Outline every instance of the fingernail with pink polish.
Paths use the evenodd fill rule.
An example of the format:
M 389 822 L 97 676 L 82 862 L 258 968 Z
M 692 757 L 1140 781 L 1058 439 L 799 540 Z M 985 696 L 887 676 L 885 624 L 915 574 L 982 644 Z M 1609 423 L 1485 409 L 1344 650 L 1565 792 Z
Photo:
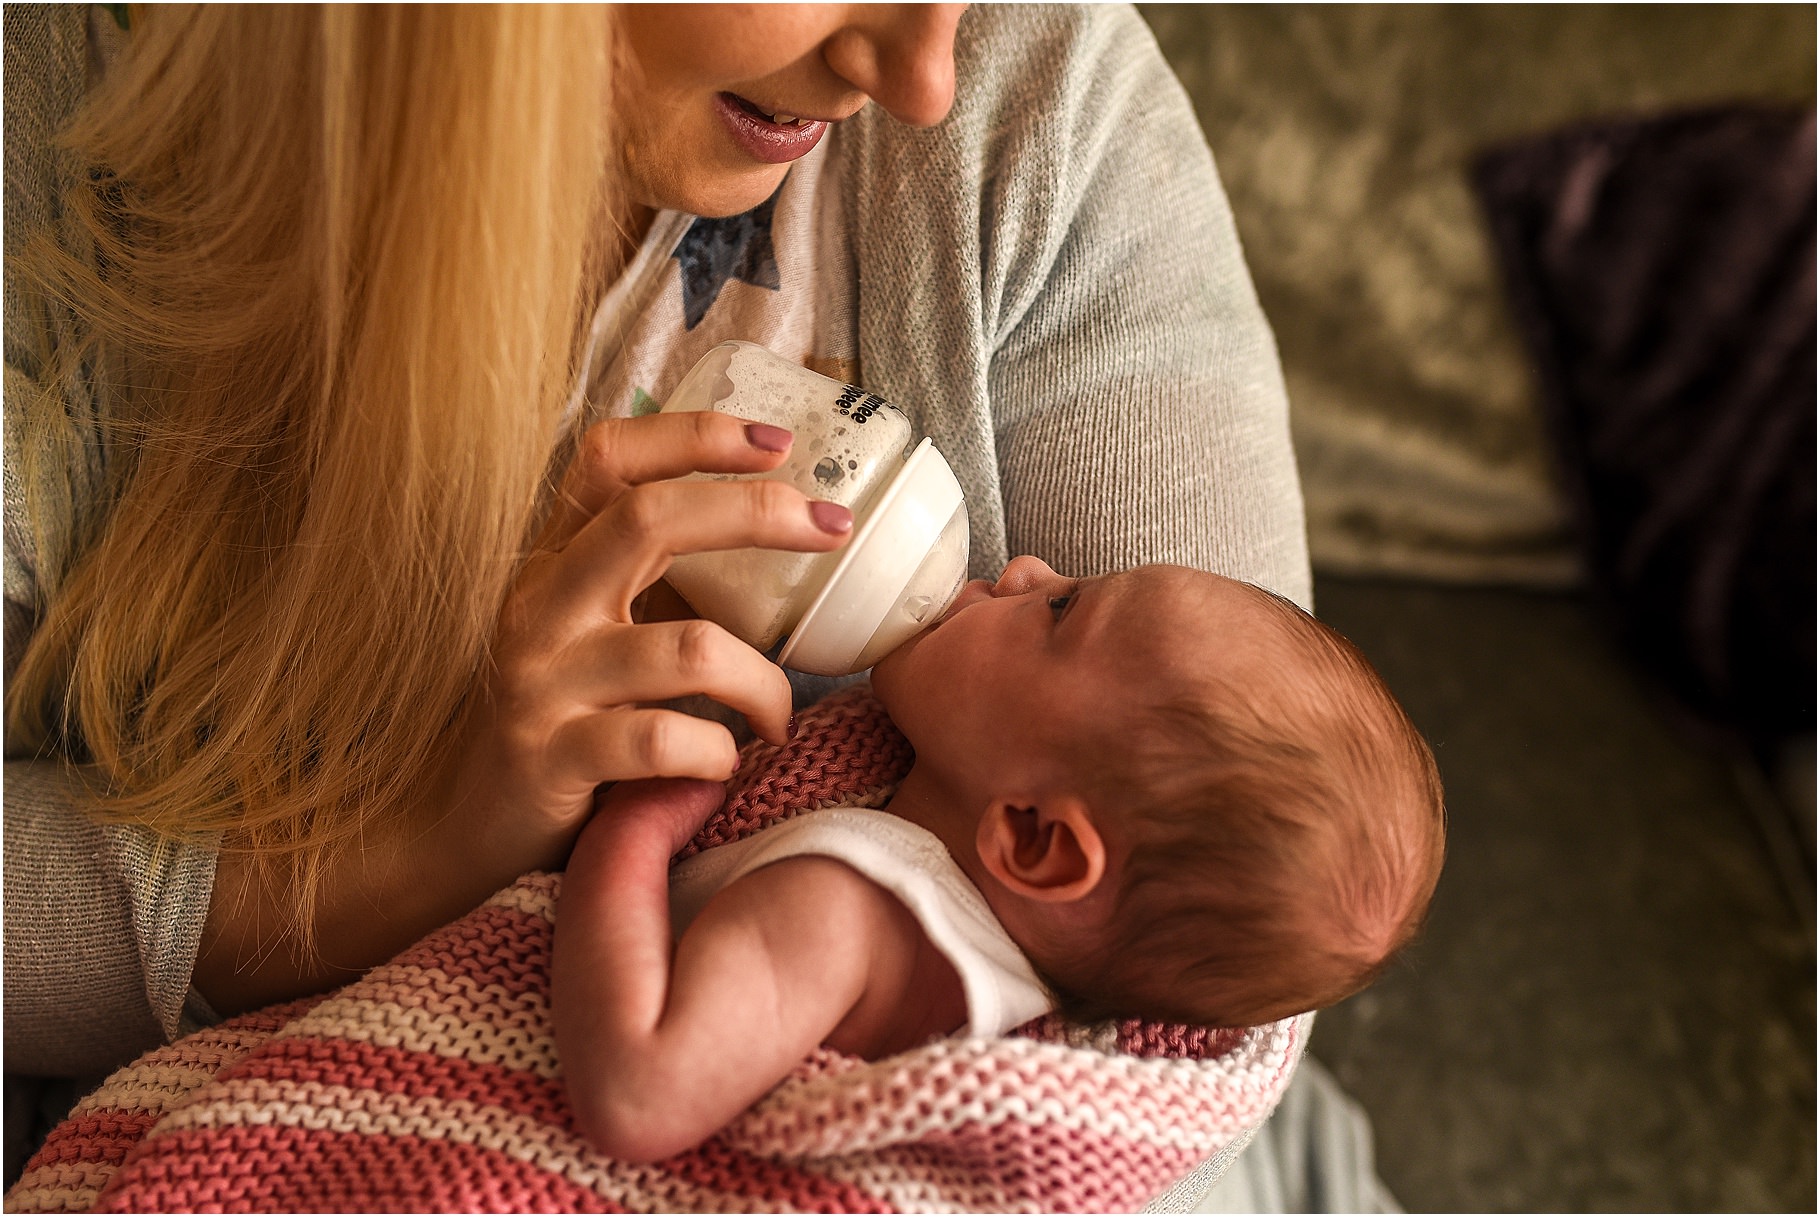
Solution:
M 764 423 L 747 423 L 744 428 L 748 443 L 753 447 L 763 451 L 775 453 L 789 451 L 794 435 L 787 429 Z
M 826 501 L 812 501 L 808 506 L 813 521 L 820 530 L 833 535 L 841 535 L 850 531 L 853 525 L 853 516 L 849 509 L 838 504 Z
M 786 738 L 791 741 L 796 737 L 798 730 L 798 721 L 796 715 L 791 715 L 787 721 L 786 730 Z

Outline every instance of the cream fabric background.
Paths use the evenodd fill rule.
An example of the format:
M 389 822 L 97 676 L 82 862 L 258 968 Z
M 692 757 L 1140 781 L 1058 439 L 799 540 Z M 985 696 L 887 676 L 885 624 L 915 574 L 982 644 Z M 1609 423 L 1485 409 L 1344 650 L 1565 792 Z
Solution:
M 1345 6 L 1147 5 L 1140 8 L 1195 104 L 1228 192 L 1252 273 L 1283 356 L 1315 565 L 1323 571 L 1546 585 L 1572 583 L 1578 573 L 1524 354 L 1508 319 L 1483 219 L 1466 177 L 1474 153 L 1490 144 L 1585 118 L 1751 98 L 1812 102 L 1815 88 L 1815 10 L 1810 6 Z

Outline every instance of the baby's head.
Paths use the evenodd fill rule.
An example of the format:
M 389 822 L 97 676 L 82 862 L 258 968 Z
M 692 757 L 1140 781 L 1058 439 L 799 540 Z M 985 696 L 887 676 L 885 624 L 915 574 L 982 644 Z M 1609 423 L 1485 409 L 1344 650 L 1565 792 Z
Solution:
M 1417 931 L 1437 881 L 1443 849 L 1442 792 L 1430 752 L 1377 675 L 1349 642 L 1287 601 L 1249 585 L 1182 567 L 1144 567 L 1088 581 L 1062 578 L 1034 559 L 1019 558 L 995 584 L 971 583 L 942 623 L 883 660 L 873 672 L 876 691 L 918 752 L 905 792 L 958 817 L 943 835 L 1011 933 L 1081 1018 L 1131 1016 L 1213 1025 L 1250 1025 L 1331 1004 L 1365 986 Z

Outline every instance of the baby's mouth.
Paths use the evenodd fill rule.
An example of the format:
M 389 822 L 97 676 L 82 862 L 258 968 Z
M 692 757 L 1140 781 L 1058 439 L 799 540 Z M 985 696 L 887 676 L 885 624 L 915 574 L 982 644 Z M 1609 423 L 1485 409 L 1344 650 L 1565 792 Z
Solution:
M 963 586 L 960 592 L 942 615 L 927 628 L 933 630 L 951 619 L 966 607 L 985 599 L 990 599 L 991 582 L 986 580 L 972 580 Z M 977 593 L 974 585 L 979 585 Z

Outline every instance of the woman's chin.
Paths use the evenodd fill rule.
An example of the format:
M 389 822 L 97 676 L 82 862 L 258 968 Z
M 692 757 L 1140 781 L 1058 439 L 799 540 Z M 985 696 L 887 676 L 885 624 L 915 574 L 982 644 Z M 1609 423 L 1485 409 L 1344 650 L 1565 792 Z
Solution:
M 737 168 L 705 167 L 670 186 L 662 192 L 660 207 L 701 217 L 722 218 L 743 214 L 763 204 L 775 194 L 789 166 L 757 165 L 746 164 Z

